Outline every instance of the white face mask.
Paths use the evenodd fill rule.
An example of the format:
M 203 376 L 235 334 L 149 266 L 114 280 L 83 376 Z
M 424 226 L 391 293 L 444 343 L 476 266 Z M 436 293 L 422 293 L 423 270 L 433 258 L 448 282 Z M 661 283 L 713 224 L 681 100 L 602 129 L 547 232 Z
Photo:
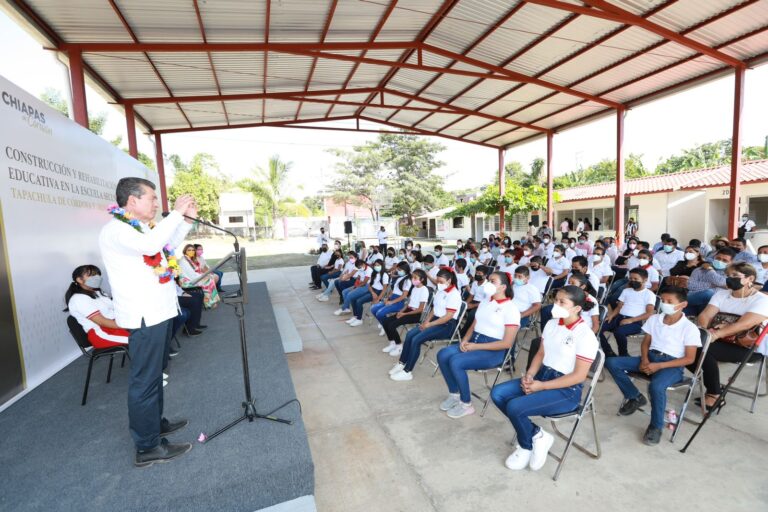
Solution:
M 492 283 L 488 281 L 486 281 L 482 286 L 481 288 L 486 297 L 490 297 L 494 295 L 496 292 L 496 286 Z
M 443 283 L 438 283 L 437 285 L 437 289 L 440 291 L 443 291 L 448 288 L 447 284 Z
M 602 255 L 597 255 L 596 253 L 593 257 L 593 261 L 597 263 L 601 262 L 602 260 Z
M 562 254 L 558 252 L 554 252 L 553 255 L 554 259 L 560 259 L 562 256 Z
M 568 310 L 558 304 L 554 304 L 551 311 L 551 316 L 556 319 L 566 318 L 571 315 Z
M 523 252 L 524 256 L 530 256 L 531 252 L 530 250 L 524 250 Z
M 660 306 L 660 311 L 665 315 L 672 315 L 676 313 L 677 312 L 676 307 L 676 305 L 672 304 L 665 303 L 661 303 Z
M 642 259 L 638 259 L 638 264 L 641 266 L 645 266 L 649 264 L 649 260 L 645 258 L 640 258 Z
M 634 249 L 632 252 L 633 256 L 637 257 L 639 253 L 639 250 L 638 249 Z
M 686 260 L 691 261 L 695 259 L 696 259 L 697 255 L 696 253 L 685 253 L 685 256 L 684 256 Z M 768 255 L 766 255 L 767 256 L 768 258 Z
M 758 258 L 761 263 L 768 263 L 768 254 L 764 253 L 758 255 Z

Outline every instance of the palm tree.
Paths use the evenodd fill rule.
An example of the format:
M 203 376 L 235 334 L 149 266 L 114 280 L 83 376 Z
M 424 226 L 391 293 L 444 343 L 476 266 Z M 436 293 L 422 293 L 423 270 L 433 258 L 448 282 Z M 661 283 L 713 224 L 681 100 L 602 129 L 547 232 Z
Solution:
M 238 184 L 240 188 L 252 193 L 258 204 L 264 207 L 267 210 L 273 229 L 276 218 L 282 213 L 282 204 L 284 200 L 282 190 L 287 180 L 289 172 L 293 164 L 292 162 L 286 162 L 282 161 L 279 155 L 273 155 L 269 160 L 268 167 L 265 169 L 257 166 L 252 172 L 255 178 L 248 178 L 241 180 Z

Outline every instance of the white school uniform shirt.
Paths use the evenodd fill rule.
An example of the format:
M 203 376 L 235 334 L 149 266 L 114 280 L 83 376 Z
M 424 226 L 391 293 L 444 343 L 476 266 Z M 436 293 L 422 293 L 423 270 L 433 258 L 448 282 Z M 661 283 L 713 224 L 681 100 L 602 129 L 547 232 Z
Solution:
M 403 276 L 395 278 L 392 290 L 392 295 L 400 296 L 404 293 L 408 292 L 412 286 L 412 282 L 408 276 Z M 401 288 L 401 283 L 402 285 L 402 291 Z
M 588 280 L 588 282 L 592 285 L 595 290 L 596 291 L 597 291 L 600 285 L 600 279 L 598 275 L 592 273 L 588 273 L 586 276 Z M 572 271 L 571 273 L 570 271 L 566 277 L 566 284 L 572 275 Z
M 541 293 L 538 288 L 530 283 L 518 286 L 519 285 L 513 285 L 514 298 L 513 301 L 516 307 L 519 311 L 521 313 L 532 307 L 533 304 L 537 303 L 541 303 L 542 299 Z
M 356 269 L 355 263 L 348 260 L 347 260 L 343 268 L 343 273 L 349 273 L 355 271 Z
M 381 275 L 381 280 L 377 277 L 371 285 L 373 289 L 379 291 L 383 290 L 386 285 L 389 284 L 389 276 L 383 269 Z
M 109 341 L 125 342 L 125 336 L 116 337 L 103 331 L 100 326 L 91 320 L 95 316 L 99 314 L 105 318 L 115 320 L 115 312 L 113 303 L 111 299 L 96 291 L 96 298 L 92 298 L 82 293 L 76 293 L 70 299 L 67 305 L 70 315 L 74 317 L 83 328 L 86 333 L 93 329 L 99 338 Z
M 544 249 L 543 250 L 543 256 L 548 257 L 546 258 L 551 259 L 554 251 L 555 243 L 551 241 L 550 242 L 550 243 L 545 245 L 542 241 L 540 248 Z
M 434 317 L 441 318 L 450 312 L 454 313 L 452 317 L 454 319 L 458 319 L 459 311 L 462 302 L 459 290 L 455 286 L 450 286 L 442 291 L 437 291 L 433 300 L 433 308 L 432 312 Z
M 380 246 L 381 245 L 387 244 L 388 236 L 388 235 L 386 231 L 379 230 L 377 233 L 377 238 Z
M 552 272 L 552 276 L 560 275 L 565 271 L 570 269 L 572 263 L 564 256 L 562 256 L 558 259 L 553 257 L 549 259 L 546 265 Z
M 685 347 L 690 346 L 701 347 L 701 340 L 698 328 L 684 315 L 674 324 L 668 325 L 663 322 L 665 314 L 655 314 L 648 319 L 642 326 L 642 331 L 651 336 L 651 342 L 650 349 L 659 351 L 676 358 L 680 358 L 684 356 L 685 352 Z
M 435 259 L 435 264 L 437 267 L 444 266 L 449 266 L 450 262 L 449 258 L 444 254 L 446 253 L 441 253 L 440 256 L 434 255 Z
M 569 261 L 573 259 L 575 257 L 580 255 L 582 256 L 586 256 L 586 251 L 583 251 L 579 252 L 579 249 L 575 249 L 570 247 L 571 246 L 567 246 L 565 249 L 565 258 L 569 260 Z
M 440 269 L 437 265 L 436 265 L 431 268 L 431 269 L 427 271 L 427 275 L 432 278 L 435 279 L 437 278 L 437 275 Z M 428 286 L 434 290 L 436 289 L 436 284 L 431 281 L 428 280 L 427 285 Z
M 662 250 L 656 253 L 653 258 L 653 267 L 659 272 L 662 277 L 666 277 L 670 275 L 670 269 L 675 266 L 676 263 L 684 260 L 684 255 L 683 251 L 675 250 L 670 253 L 667 253 Z
M 530 269 L 529 283 L 536 287 L 540 293 L 544 293 L 549 277 L 541 268 L 536 270 Z
M 373 272 L 373 268 L 367 265 L 363 267 L 359 269 L 358 269 L 355 275 L 355 279 L 361 281 L 361 282 L 367 278 L 371 277 Z
M 340 271 L 344 268 L 345 262 L 342 256 L 341 258 L 337 258 L 334 263 L 334 271 Z
M 464 287 L 469 285 L 469 277 L 466 272 L 463 274 L 456 273 L 458 287 L 461 291 Z
M 328 244 L 329 240 L 329 236 L 328 235 L 324 233 L 319 233 L 316 240 L 319 248 L 321 246 L 324 244 Z
M 594 274 L 597 275 L 600 281 L 603 277 L 607 277 L 613 275 L 614 273 L 613 269 L 612 269 L 608 258 L 604 255 L 599 263 L 595 263 L 594 256 L 589 257 L 591 258 L 589 270 L 590 274 Z
M 319 256 L 317 261 L 317 265 L 321 267 L 324 267 L 328 265 L 332 256 L 332 252 L 328 250 L 324 252 L 321 252 Z
M 479 255 L 479 260 L 481 264 L 486 265 L 493 259 L 493 255 L 489 251 L 483 252 L 481 251 Z
M 645 266 L 639 268 L 642 268 L 648 272 L 648 278 L 645 283 L 645 288 L 650 289 L 653 283 L 657 283 L 660 281 L 660 277 L 659 273 L 657 269 L 653 267 L 653 265 L 649 263 L 649 264 Z M 630 271 L 634 267 L 630 267 Z
M 623 303 L 620 314 L 629 317 L 635 317 L 645 314 L 647 305 L 655 306 L 656 296 L 653 292 L 646 288 L 636 291 L 627 287 L 622 291 L 618 300 Z
M 580 314 L 581 318 L 585 321 L 591 330 L 592 327 L 592 316 L 599 316 L 599 306 L 595 297 L 587 294 L 585 300 L 594 304 L 592 308 L 588 311 L 582 310 Z
M 141 223 L 142 234 L 128 224 L 116 219 L 110 220 L 102 229 L 99 236 L 99 247 L 112 290 L 116 324 L 126 329 L 140 329 L 143 318 L 146 326 L 153 326 L 178 315 L 178 301 L 173 280 L 161 284 L 153 269 L 144 262 L 143 256 L 161 253 L 161 265 L 168 266 L 162 250 L 165 245 L 176 247 L 181 244 L 192 226 L 179 213 L 174 210 L 151 230 L 147 225 Z
M 513 275 L 516 269 L 519 265 L 514 263 L 514 262 L 509 264 L 505 263 L 502 259 L 502 261 L 498 266 L 498 271 L 508 273 Z
M 482 285 L 479 285 L 475 279 L 472 284 L 470 288 L 470 293 L 473 298 L 472 302 L 481 302 L 488 298 L 482 288 Z
M 517 266 L 523 266 L 527 265 L 530 261 L 531 256 L 527 256 L 523 255 L 518 261 Z
M 614 246 L 616 245 L 611 245 L 605 249 L 605 254 L 609 257 L 611 265 L 612 264 L 614 264 L 619 255 L 618 249 Z
M 411 271 L 412 272 L 418 269 L 422 269 L 422 264 L 419 262 L 414 260 L 413 262 L 409 262 L 409 266 Z
M 384 260 L 385 269 L 389 270 L 398 263 L 399 263 L 399 259 L 396 257 L 392 257 L 386 256 Z
M 368 265 L 372 265 L 376 261 L 383 260 L 384 259 L 381 253 L 378 252 L 376 253 L 371 252 L 368 256 L 366 262 Z
M 710 300 L 709 304 L 717 308 L 720 312 L 741 315 L 748 313 L 753 313 L 759 315 L 768 317 L 768 296 L 760 292 L 755 293 L 749 297 L 743 298 L 737 298 L 732 296 L 730 290 L 718 290 Z M 755 351 L 764 355 L 768 355 L 768 342 L 764 340 Z M 767 323 L 763 321 L 763 326 Z
M 520 326 L 520 313 L 512 300 L 506 298 L 500 301 L 493 299 L 483 301 L 478 307 L 475 316 L 475 321 L 474 332 L 488 336 L 496 340 L 503 340 L 506 327 Z
M 565 375 L 573 372 L 577 359 L 590 363 L 595 359 L 599 344 L 590 326 L 580 316 L 577 321 L 570 325 L 565 325 L 563 319 L 552 319 L 546 325 L 542 333 L 541 346 L 544 350 L 543 364 Z
M 426 303 L 429 299 L 429 291 L 427 287 L 422 285 L 421 287 L 412 287 L 409 295 L 408 306 L 406 306 L 412 310 L 417 309 L 421 303 Z

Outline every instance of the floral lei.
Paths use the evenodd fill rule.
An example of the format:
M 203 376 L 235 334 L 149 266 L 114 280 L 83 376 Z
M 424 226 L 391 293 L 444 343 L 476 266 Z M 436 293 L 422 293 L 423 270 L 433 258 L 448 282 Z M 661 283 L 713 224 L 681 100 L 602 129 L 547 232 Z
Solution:
M 180 270 L 178 262 L 173 249 L 170 245 L 165 245 L 162 250 L 167 262 L 167 267 L 163 267 L 161 253 L 159 252 L 151 256 L 143 255 L 144 263 L 151 267 L 158 278 L 161 284 L 166 283 L 179 275 Z M 143 233 L 139 220 L 133 217 L 131 213 L 115 204 L 108 206 L 107 210 L 114 218 L 129 225 L 141 233 Z M 154 228 L 154 222 L 149 222 L 150 229 Z

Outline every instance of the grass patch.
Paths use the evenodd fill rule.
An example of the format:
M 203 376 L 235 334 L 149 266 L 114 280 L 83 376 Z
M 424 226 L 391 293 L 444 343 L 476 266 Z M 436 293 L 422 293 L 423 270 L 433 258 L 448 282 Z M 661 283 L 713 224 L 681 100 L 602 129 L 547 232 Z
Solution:
M 302 266 L 309 266 L 315 264 L 317 260 L 317 256 L 298 253 L 286 253 L 284 254 L 277 254 L 263 255 L 247 256 L 247 269 L 250 270 L 287 267 Z M 221 259 L 207 259 L 208 266 L 214 267 Z

